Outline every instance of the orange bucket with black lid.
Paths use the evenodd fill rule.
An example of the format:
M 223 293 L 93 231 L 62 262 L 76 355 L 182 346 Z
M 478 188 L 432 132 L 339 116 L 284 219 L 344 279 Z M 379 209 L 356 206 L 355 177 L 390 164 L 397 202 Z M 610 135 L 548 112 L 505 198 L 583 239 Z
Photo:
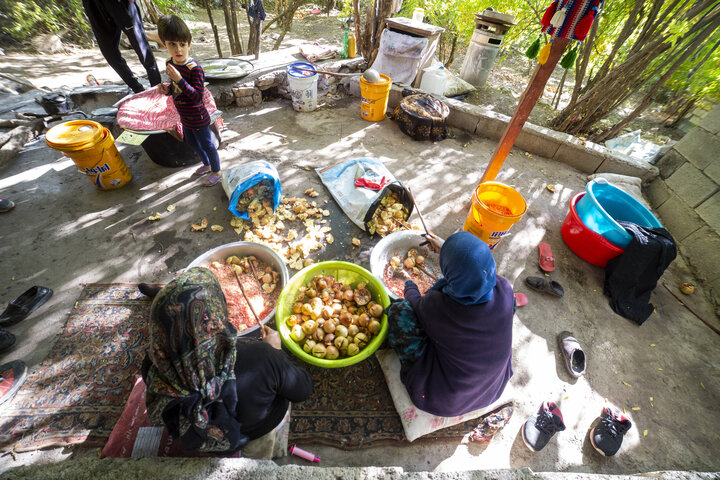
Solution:
M 116 147 L 111 132 L 100 124 L 90 120 L 72 120 L 56 125 L 46 133 L 46 143 L 49 147 L 62 152 L 66 156 L 74 161 L 81 173 L 85 174 L 99 190 L 108 190 L 121 187 L 133 179 L 130 171 Z

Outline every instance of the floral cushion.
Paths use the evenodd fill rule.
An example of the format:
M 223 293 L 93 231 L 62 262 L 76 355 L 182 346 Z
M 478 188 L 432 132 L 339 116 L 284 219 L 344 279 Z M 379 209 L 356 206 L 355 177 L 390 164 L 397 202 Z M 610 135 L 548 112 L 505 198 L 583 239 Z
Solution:
M 458 416 L 446 417 L 437 416 L 424 411 L 414 406 L 400 378 L 400 363 L 395 351 L 388 349 L 376 351 L 376 356 L 385 376 L 395 408 L 399 415 L 407 439 L 411 442 L 418 438 L 440 429 L 452 426 L 482 416 L 511 401 L 513 396 L 513 388 L 509 382 L 500 398 L 489 406 Z

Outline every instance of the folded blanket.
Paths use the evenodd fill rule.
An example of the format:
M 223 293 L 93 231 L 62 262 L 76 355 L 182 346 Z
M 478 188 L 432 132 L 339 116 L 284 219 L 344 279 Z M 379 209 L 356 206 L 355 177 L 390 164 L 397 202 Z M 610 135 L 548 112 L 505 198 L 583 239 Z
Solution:
M 317 61 L 333 58 L 338 54 L 339 48 L 328 45 L 321 45 L 317 43 L 302 45 L 300 47 L 300 53 L 309 61 L 313 63 Z
M 155 87 L 136 94 L 122 104 L 118 109 L 117 120 L 120 127 L 137 131 L 174 130 L 182 137 L 182 126 L 179 114 L 171 96 L 160 93 Z M 218 109 L 210 92 L 206 87 L 203 96 L 203 100 L 208 112 L 211 116 Z M 222 129 L 222 119 L 218 118 L 216 122 L 218 128 Z

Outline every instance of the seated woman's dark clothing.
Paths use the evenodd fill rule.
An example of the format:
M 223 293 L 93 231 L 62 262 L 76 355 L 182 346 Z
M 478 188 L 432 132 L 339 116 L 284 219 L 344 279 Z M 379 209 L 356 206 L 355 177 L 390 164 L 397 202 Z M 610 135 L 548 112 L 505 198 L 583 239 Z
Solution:
M 414 404 L 420 409 L 439 416 L 458 416 L 489 405 L 499 398 L 513 373 L 511 362 L 512 350 L 512 326 L 515 303 L 512 288 L 506 280 L 495 273 L 496 266 L 490 250 L 484 242 L 468 232 L 460 232 L 449 237 L 442 247 L 440 254 L 440 264 L 443 276 L 425 295 L 421 295 L 416 285 L 411 281 L 406 282 L 404 293 L 406 303 L 412 310 L 397 304 L 389 309 L 390 333 L 389 342 L 398 352 L 402 365 L 401 378 Z M 412 344 L 407 343 L 408 332 L 415 331 Z
M 183 450 L 233 454 L 252 440 L 272 431 L 282 419 L 290 401 L 297 402 L 304 400 L 312 393 L 312 381 L 309 374 L 288 358 L 287 354 L 263 342 L 255 341 L 238 341 L 235 329 L 227 320 L 227 304 L 217 279 L 207 268 L 191 268 L 163 288 L 153 300 L 150 318 L 150 347 L 143 365 L 143 378 L 147 387 L 146 399 L 148 416 L 153 425 L 164 424 L 172 436 L 180 439 Z

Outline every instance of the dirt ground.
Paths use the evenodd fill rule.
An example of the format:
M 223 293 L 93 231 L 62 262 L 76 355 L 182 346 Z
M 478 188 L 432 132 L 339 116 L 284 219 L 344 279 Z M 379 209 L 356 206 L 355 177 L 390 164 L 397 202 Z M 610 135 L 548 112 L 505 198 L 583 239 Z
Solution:
M 537 472 L 624 474 L 670 470 L 720 471 L 716 445 L 720 444 L 719 391 L 720 339 L 660 286 L 651 298 L 657 312 L 641 327 L 613 313 L 602 293 L 604 272 L 576 257 L 564 244 L 559 233 L 569 199 L 584 188 L 586 176 L 570 167 L 513 151 L 497 179 L 515 186 L 528 202 L 528 212 L 495 251 L 498 270 L 517 290 L 527 293 L 531 302 L 517 312 L 514 321 L 513 364 L 518 392 L 513 419 L 488 446 L 454 442 L 418 443 L 349 452 L 315 444 L 299 445 L 323 458 L 323 466 L 399 466 L 410 471 L 444 471 L 528 467 Z M 23 359 L 31 369 L 44 359 L 81 290 L 80 283 L 166 281 L 201 253 L 219 245 L 240 239 L 229 227 L 221 232 L 190 233 L 188 226 L 206 215 L 211 224 L 229 225 L 226 196 L 220 188 L 206 189 L 191 175 L 193 168 L 169 169 L 156 165 L 138 148 L 125 158 L 135 178 L 130 184 L 114 192 L 96 191 L 67 158 L 46 147 L 41 137 L 0 173 L 0 196 L 12 198 L 18 206 L 0 218 L 0 264 L 4 282 L 0 286 L 0 301 L 9 301 L 31 284 L 50 285 L 56 293 L 41 311 L 10 329 L 20 340 L 0 361 Z M 251 109 L 228 108 L 221 160 L 227 167 L 262 157 L 277 165 L 286 195 L 300 195 L 310 185 L 323 194 L 318 201 L 329 200 L 330 224 L 338 241 L 315 254 L 317 260 L 348 259 L 366 267 L 374 240 L 349 223 L 331 199 L 312 169 L 346 158 L 369 156 L 382 159 L 393 173 L 413 189 L 430 228 L 445 237 L 462 227 L 472 192 L 494 147 L 494 142 L 460 132 L 441 142 L 413 142 L 389 120 L 371 124 L 359 118 L 359 100 L 350 96 L 306 115 L 291 111 L 289 100 L 275 100 Z M 102 81 L 118 81 L 96 51 L 40 56 L 13 54 L 0 58 L 3 66 L 41 86 L 80 86 L 89 72 Z M 601 458 L 589 444 L 588 433 L 606 401 L 626 410 L 634 423 L 617 457 Z M 559 402 L 568 428 L 539 453 L 531 453 L 523 444 L 519 428 L 545 399 Z M 562 300 L 541 296 L 523 288 L 525 276 L 541 274 L 537 266 L 537 244 L 542 240 L 551 243 L 558 267 L 551 277 L 566 288 Z M 568 376 L 557 351 L 556 334 L 563 329 L 576 333 L 589 358 L 587 375 L 575 380 Z M 96 456 L 97 451 L 79 446 L 0 457 L 0 473 L 14 466 Z M 692 280 L 679 257 L 662 278 L 669 286 Z M 700 292 L 687 300 L 702 315 L 712 315 L 711 308 Z M 160 222 L 147 222 L 147 212 L 165 210 L 170 203 L 177 209 Z M 363 245 L 355 250 L 348 242 L 352 235 L 361 239 Z M 290 456 L 277 463 L 301 463 Z M 125 56 L 138 68 L 131 51 Z M 215 47 L 198 41 L 199 49 Z M 555 183 L 555 194 L 544 188 Z

